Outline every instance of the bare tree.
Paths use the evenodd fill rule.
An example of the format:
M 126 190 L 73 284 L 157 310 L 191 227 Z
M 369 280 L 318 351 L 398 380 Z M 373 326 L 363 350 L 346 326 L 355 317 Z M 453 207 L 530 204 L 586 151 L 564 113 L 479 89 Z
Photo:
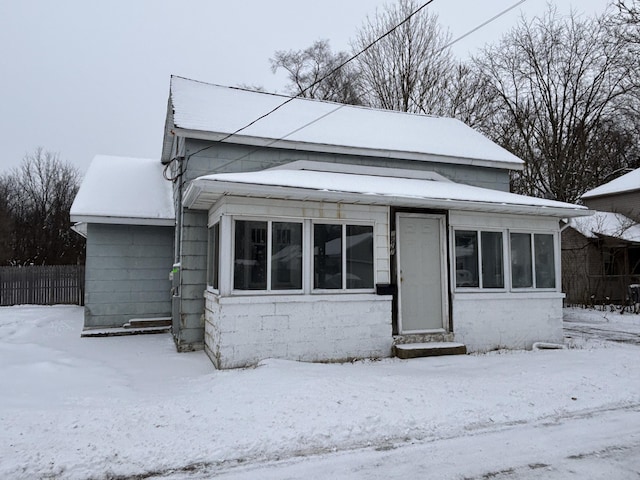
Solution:
M 488 47 L 474 60 L 489 82 L 499 108 L 485 129 L 499 143 L 527 162 L 524 170 L 513 177 L 513 189 L 520 193 L 566 201 L 577 201 L 583 192 L 596 186 L 610 173 L 637 162 L 638 133 L 636 119 L 625 105 L 634 101 L 630 95 L 634 87 L 630 80 L 633 70 L 623 49 L 610 39 L 603 18 L 580 18 L 573 14 L 563 18 L 551 7 L 545 16 L 528 21 L 524 19 L 496 45 Z
M 354 64 L 350 62 L 338 70 L 332 73 L 336 68 L 345 62 L 350 56 L 345 52 L 332 52 L 328 40 L 320 40 L 315 42 L 309 47 L 303 50 L 276 51 L 273 57 L 270 61 L 273 74 L 280 69 L 285 69 L 290 82 L 288 89 L 291 95 L 332 101 L 349 104 L 361 104 L 359 89 L 359 76 Z
M 623 38 L 637 47 L 640 46 L 640 0 L 616 0 L 614 3 L 615 12 L 612 17 L 613 23 L 616 27 L 620 28 L 619 33 Z
M 4 176 L 0 184 L 4 186 L 4 195 L 6 199 L 6 207 L 12 220 L 11 247 L 11 255 L 10 262 L 16 264 L 56 264 L 75 263 L 84 257 L 84 243 L 81 238 L 70 230 L 69 210 L 79 187 L 79 173 L 75 168 L 60 161 L 59 155 L 37 148 L 34 153 L 25 156 L 20 166 Z
M 443 106 L 443 90 L 449 79 L 453 56 L 447 46 L 450 36 L 438 23 L 437 15 L 425 10 L 421 11 L 370 48 L 366 49 L 372 42 L 403 21 L 419 8 L 416 0 L 399 0 L 396 4 L 387 6 L 372 18 L 367 18 L 363 25 L 357 33 L 352 45 L 354 51 L 367 50 L 356 59 L 366 103 L 375 107 L 410 112 L 433 114 L 441 114 Z
M 440 110 L 443 115 L 455 118 L 474 128 L 480 130 L 489 135 L 487 128 L 491 123 L 491 119 L 497 115 L 498 105 L 494 98 L 491 84 L 489 80 L 473 63 L 459 62 L 452 69 L 448 81 L 443 90 L 443 103 Z

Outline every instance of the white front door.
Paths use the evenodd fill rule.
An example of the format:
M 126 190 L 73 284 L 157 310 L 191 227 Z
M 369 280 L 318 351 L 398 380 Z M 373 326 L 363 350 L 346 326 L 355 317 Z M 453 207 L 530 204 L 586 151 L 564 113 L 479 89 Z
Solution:
M 398 213 L 396 219 L 397 266 L 399 291 L 399 308 L 398 317 L 400 333 L 421 333 L 439 331 L 446 329 L 448 313 L 446 290 L 446 269 L 445 226 L 444 216 L 420 214 Z

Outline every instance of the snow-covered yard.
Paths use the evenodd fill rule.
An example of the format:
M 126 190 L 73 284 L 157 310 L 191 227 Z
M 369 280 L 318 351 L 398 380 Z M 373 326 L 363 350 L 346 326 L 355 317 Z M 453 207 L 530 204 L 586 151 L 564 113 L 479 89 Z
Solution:
M 0 479 L 59 478 L 82 479 L 123 478 L 211 478 L 217 475 L 261 478 L 249 469 L 283 459 L 297 464 L 287 478 L 321 478 L 340 476 L 336 471 L 319 470 L 317 454 L 332 454 L 338 465 L 350 462 L 340 452 L 363 452 L 358 458 L 403 448 L 419 448 L 458 438 L 472 443 L 484 431 L 488 450 L 515 425 L 556 425 L 565 418 L 582 418 L 586 429 L 597 428 L 608 420 L 597 412 L 631 412 L 623 423 L 632 455 L 640 455 L 640 346 L 631 342 L 600 340 L 589 325 L 606 331 L 621 330 L 632 337 L 640 335 L 640 316 L 581 310 L 567 310 L 569 349 L 514 352 L 407 360 L 392 359 L 341 364 L 307 364 L 269 359 L 251 370 L 216 371 L 203 352 L 176 354 L 170 335 L 80 339 L 82 309 L 78 307 L 0 307 Z M 432 478 L 464 478 L 479 457 L 461 455 L 459 442 L 447 455 L 448 469 L 431 470 Z M 590 430 L 575 439 L 577 455 Z M 541 451 L 556 449 L 552 440 Z M 407 476 L 406 466 L 397 473 Z M 283 478 L 277 472 L 268 478 Z M 382 478 L 393 477 L 382 470 Z

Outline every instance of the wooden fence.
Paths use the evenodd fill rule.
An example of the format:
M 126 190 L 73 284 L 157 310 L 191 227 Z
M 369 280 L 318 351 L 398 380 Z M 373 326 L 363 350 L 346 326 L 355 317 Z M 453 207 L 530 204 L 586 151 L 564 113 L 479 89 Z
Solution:
M 0 267 L 0 306 L 27 304 L 43 305 L 68 304 L 84 305 L 84 265 L 56 265 L 50 266 Z

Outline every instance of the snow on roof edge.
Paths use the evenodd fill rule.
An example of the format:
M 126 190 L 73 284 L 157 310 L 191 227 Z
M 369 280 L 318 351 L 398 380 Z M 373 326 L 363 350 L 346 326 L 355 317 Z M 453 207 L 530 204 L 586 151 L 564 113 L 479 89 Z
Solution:
M 640 190 L 640 167 L 630 172 L 584 193 L 581 198 L 585 199 L 594 198 L 596 197 Z
M 103 219 L 100 223 L 117 223 L 104 219 L 113 218 L 120 218 L 124 224 L 131 223 L 131 219 L 146 220 L 152 224 L 165 223 L 175 219 L 172 192 L 172 184 L 163 177 L 163 166 L 159 159 L 114 156 L 106 155 L 96 155 L 89 166 L 70 210 L 71 218 L 75 221 L 82 221 Z
M 386 154 L 410 153 L 422 157 L 415 160 L 424 160 L 425 155 L 442 156 L 444 161 L 451 159 L 466 159 L 485 162 L 487 167 L 510 169 L 520 169 L 525 164 L 522 160 L 494 142 L 478 131 L 458 120 L 453 118 L 341 104 L 322 100 L 295 97 L 292 101 L 274 113 L 271 122 L 259 121 L 235 137 L 237 143 L 243 143 L 252 138 L 268 141 L 278 140 L 283 144 L 318 145 L 358 149 L 362 152 L 348 152 L 369 155 L 377 151 Z M 292 98 L 278 93 L 261 92 L 239 87 L 229 87 L 179 76 L 171 75 L 170 97 L 174 112 L 174 127 L 185 132 L 219 134 L 226 136 Z M 394 116 L 401 120 L 389 122 L 389 116 Z M 331 114 L 330 124 L 323 120 Z M 253 98 L 244 98 L 245 94 Z

